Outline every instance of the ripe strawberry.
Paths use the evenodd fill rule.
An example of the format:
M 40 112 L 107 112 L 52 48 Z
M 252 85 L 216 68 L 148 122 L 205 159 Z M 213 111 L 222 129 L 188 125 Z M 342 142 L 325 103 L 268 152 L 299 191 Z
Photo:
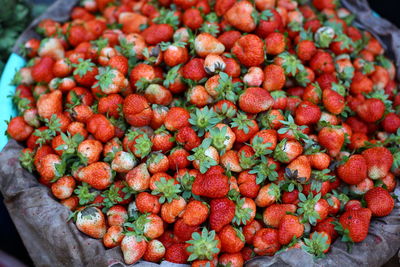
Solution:
M 173 263 L 184 264 L 187 262 L 189 256 L 187 251 L 186 250 L 187 245 L 184 243 L 177 243 L 167 247 L 165 255 L 165 260 L 166 260 Z
M 331 89 L 324 89 L 322 93 L 322 101 L 324 105 L 325 108 L 331 113 L 336 115 L 340 114 L 343 110 L 345 106 L 345 100 L 343 96 L 337 92 Z
M 188 79 L 195 80 L 193 81 L 198 81 L 208 76 L 204 68 L 204 59 L 198 58 L 194 58 L 190 60 L 183 66 L 182 70 L 182 74 L 183 78 Z
M 206 197 L 213 198 L 220 198 L 226 196 L 229 190 L 228 177 L 224 175 L 224 171 L 222 167 L 218 166 L 211 166 L 206 173 L 197 175 L 192 186 L 192 190 L 193 194 Z
M 302 183 L 306 183 L 310 178 L 311 174 L 311 168 L 310 163 L 307 157 L 303 155 L 298 157 L 290 163 L 287 167 L 287 169 L 290 169 L 292 173 L 296 173 L 296 179 Z
M 34 130 L 31 126 L 26 123 L 23 117 L 19 116 L 18 117 L 14 117 L 8 124 L 7 131 L 7 133 L 9 136 L 17 141 L 25 141 L 31 135 Z
M 342 180 L 349 184 L 354 185 L 359 183 L 364 180 L 367 176 L 367 163 L 363 156 L 355 154 L 350 157 L 344 164 L 339 166 L 337 170 L 338 175 L 340 178 Z
M 73 76 L 76 82 L 82 86 L 90 88 L 95 83 L 96 79 L 95 77 L 98 75 L 98 69 L 94 63 L 92 63 L 90 59 L 86 60 L 80 59 L 78 64 L 73 64 L 74 69 L 75 68 L 73 72 Z
M 110 208 L 109 209 L 106 214 L 107 216 L 107 222 L 109 226 L 122 226 L 128 219 L 128 213 L 125 207 L 121 205 L 115 205 Z
M 268 91 L 258 87 L 250 87 L 245 90 L 243 94 L 239 97 L 239 105 L 242 110 L 249 113 L 257 113 L 268 110 L 272 105 L 273 105 L 274 101 L 270 94 L 269 95 Z
M 238 184 L 241 195 L 245 197 L 253 198 L 257 197 L 260 187 L 261 186 L 256 183 L 256 175 L 254 174 L 250 174 L 249 171 L 244 171 L 239 174 L 238 179 Z
M 206 221 L 207 218 L 209 213 L 209 209 L 208 206 L 200 201 L 196 200 L 193 200 L 188 203 L 182 216 L 183 222 L 188 225 L 191 226 L 197 226 L 201 224 Z
M 394 207 L 394 200 L 387 190 L 386 190 L 381 187 L 375 187 L 367 192 L 365 195 L 365 200 L 367 204 L 367 207 L 371 210 L 372 214 L 372 216 L 379 217 L 383 217 L 389 215 L 392 211 Z
M 125 263 L 128 264 L 133 264 L 141 259 L 142 257 L 145 253 L 147 248 L 147 244 L 144 238 L 139 236 L 135 236 L 133 233 L 131 234 L 128 233 L 122 240 L 121 244 L 121 248 L 124 258 Z
M 348 230 L 348 234 L 347 232 L 344 240 L 347 240 L 351 242 L 361 242 L 367 237 L 371 216 L 372 215 L 370 210 L 365 208 L 361 208 L 357 210 L 352 210 L 346 211 L 340 216 L 339 221 L 342 227 L 335 227 L 340 232 L 344 232 L 342 231 Z
M 108 248 L 112 248 L 120 245 L 121 242 L 124 237 L 123 231 L 123 227 L 118 225 L 114 225 L 109 227 L 103 237 L 103 242 L 104 246 Z
M 94 188 L 99 190 L 103 190 L 107 188 L 107 187 L 111 185 L 113 177 L 110 166 L 107 163 L 103 162 L 95 162 L 81 169 L 78 174 L 78 178 L 83 182 L 87 183 Z
M 256 24 L 252 16 L 253 12 L 256 12 L 253 6 L 250 2 L 246 1 L 241 1 L 243 2 L 237 2 L 231 6 L 231 8 L 225 12 L 224 17 L 230 25 L 244 32 L 251 32 L 255 30 L 256 26 Z
M 359 117 L 366 122 L 370 122 L 372 123 L 377 121 L 383 117 L 385 110 L 385 106 L 382 100 L 374 98 L 371 98 L 367 99 L 356 108 L 356 112 Z
M 333 157 L 337 156 L 339 153 L 344 143 L 344 133 L 342 129 L 333 128 L 329 127 L 323 127 L 318 134 L 318 140 L 319 144 L 326 148 L 328 150 L 328 154 Z
M 95 138 L 102 142 L 106 142 L 113 138 L 115 134 L 115 128 L 114 126 L 104 115 L 100 114 L 93 114 L 95 115 L 91 116 L 87 124 L 87 129 L 89 133 L 93 134 Z
M 40 58 L 40 60 L 32 67 L 31 74 L 34 81 L 42 83 L 49 83 L 53 78 L 54 77 L 52 72 L 50 71 L 53 67 L 54 63 L 54 59 L 50 58 L 52 57 L 45 56 L 45 57 Z
M 296 210 L 296 206 L 292 204 L 271 204 L 273 205 L 269 206 L 264 210 L 263 215 L 263 221 L 266 225 L 274 228 L 278 228 L 280 220 L 289 212 L 294 214 Z
M 368 169 L 368 177 L 374 180 L 384 178 L 388 173 L 393 163 L 393 156 L 387 148 L 383 147 L 374 147 L 363 151 L 362 154 L 366 161 Z
M 279 200 L 281 194 L 279 186 L 273 183 L 272 183 L 265 185 L 260 189 L 258 194 L 255 200 L 256 205 L 259 207 L 266 207 L 271 205 Z
M 244 265 L 244 261 L 243 257 L 241 253 L 223 253 L 225 254 L 221 254 L 218 259 L 218 264 L 223 265 L 221 266 L 226 266 L 239 267 Z
M 400 117 L 394 113 L 390 113 L 386 115 L 382 122 L 383 130 L 384 128 L 385 132 L 391 133 L 395 133 L 400 127 Z
M 200 228 L 198 225 L 192 226 L 188 225 L 184 223 L 183 219 L 179 219 L 175 222 L 173 232 L 176 237 L 182 242 L 185 242 L 191 239 L 193 232 L 198 232 Z
M 235 206 L 234 202 L 227 198 L 220 198 L 218 199 L 213 199 L 210 203 L 210 216 L 209 221 L 211 229 L 217 231 L 215 232 L 219 232 L 223 227 L 231 222 L 235 216 Z
M 152 111 L 145 97 L 136 94 L 132 94 L 125 98 L 123 105 L 123 112 L 128 123 L 133 126 L 138 127 L 146 126 L 150 123 L 152 115 Z
M 186 126 L 190 126 L 189 120 L 190 116 L 190 114 L 186 109 L 179 107 L 172 107 L 168 112 L 164 122 L 165 127 L 169 130 L 171 131 L 175 131 Z
M 172 223 L 176 221 L 177 217 L 183 213 L 187 204 L 184 198 L 180 197 L 177 199 L 173 199 L 169 204 L 168 202 L 163 204 L 161 208 L 161 216 L 164 221 L 168 223 Z
M 296 124 L 301 125 L 309 125 L 317 123 L 320 119 L 321 115 L 321 111 L 319 107 L 316 105 L 312 103 L 307 101 L 302 101 L 304 102 L 300 103 L 296 110 L 295 116 L 295 120 Z
M 255 234 L 253 244 L 254 248 L 254 252 L 258 255 L 265 256 L 263 255 L 271 256 L 273 255 L 280 249 L 281 245 L 279 242 L 279 234 L 278 230 L 269 228 L 264 228 L 262 229 L 261 229 Z
M 263 88 L 269 91 L 272 91 L 281 90 L 285 84 L 286 80 L 284 69 L 279 65 L 274 64 L 270 64 L 264 68 L 264 76 L 265 78 L 263 84 Z
M 230 225 L 227 225 L 221 229 L 218 234 L 219 239 L 220 237 L 221 243 L 221 251 L 231 253 L 236 253 L 240 251 L 244 246 L 245 244 L 245 240 L 242 232 L 239 230 Z
M 255 16 L 259 16 L 260 21 L 258 26 L 256 30 L 257 35 L 262 36 L 260 37 L 265 38 L 269 35 L 275 32 L 282 32 L 283 30 L 284 22 L 282 17 L 280 13 L 273 7 L 269 7 L 265 8 L 265 6 L 264 6 L 260 15 L 259 14 L 255 14 Z
M 214 54 L 218 55 L 222 54 L 225 50 L 225 48 L 223 44 L 216 38 L 210 34 L 208 33 L 201 33 L 195 37 L 194 44 L 195 50 L 198 56 L 203 57 L 205 57 L 210 54 Z
M 304 231 L 304 225 L 300 223 L 300 221 L 298 217 L 294 215 L 288 215 L 288 214 L 283 216 L 279 224 L 278 233 L 278 239 L 280 244 L 283 245 L 290 243 L 293 238 L 294 237 L 298 237 L 297 238 L 303 235 Z
M 106 224 L 104 215 L 99 208 L 93 207 L 86 207 L 79 211 L 76 215 L 76 225 L 78 229 L 87 235 L 96 239 L 103 238 L 106 232 Z
M 253 67 L 258 66 L 263 63 L 264 59 L 264 45 L 261 39 L 256 35 L 252 34 L 248 34 L 239 38 L 235 43 L 232 49 L 232 54 L 236 55 L 241 64 L 245 65 L 247 67 Z M 249 3 L 246 1 L 242 2 L 243 3 Z
M 137 208 L 139 212 L 144 213 L 149 213 L 158 214 L 161 208 L 161 204 L 159 202 L 159 197 L 158 197 L 146 192 L 140 192 L 136 197 L 135 203 Z
M 48 119 L 54 114 L 57 114 L 62 112 L 62 95 L 61 91 L 57 90 L 50 93 L 41 95 L 37 102 L 37 107 L 39 116 Z

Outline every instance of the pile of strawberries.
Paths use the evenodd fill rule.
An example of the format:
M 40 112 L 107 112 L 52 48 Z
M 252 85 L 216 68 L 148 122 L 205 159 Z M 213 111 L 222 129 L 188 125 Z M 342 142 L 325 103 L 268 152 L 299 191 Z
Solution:
M 335 0 L 314 0 L 312 5 L 292 0 L 151 0 L 84 0 L 71 11 L 71 21 L 62 24 L 46 18 L 36 28 L 45 38 L 28 40 L 22 50 L 30 60 L 15 76 L 14 83 L 18 84 L 13 100 L 20 114 L 9 122 L 7 133 L 26 145 L 20 157 L 23 168 L 38 174 L 39 182 L 50 188 L 55 198 L 72 211 L 72 216 L 78 229 L 88 236 L 102 240 L 106 248 L 120 246 L 126 263 L 131 264 L 141 259 L 154 262 L 190 263 L 196 266 L 242 266 L 244 262 L 257 255 L 273 255 L 286 249 L 299 248 L 321 258 L 336 239 L 351 243 L 364 241 L 372 217 L 388 216 L 394 207 L 393 191 L 396 184 L 395 176 L 400 174 L 400 98 L 395 80 L 395 66 L 384 54 L 381 44 L 370 34 L 352 26 L 353 16 Z

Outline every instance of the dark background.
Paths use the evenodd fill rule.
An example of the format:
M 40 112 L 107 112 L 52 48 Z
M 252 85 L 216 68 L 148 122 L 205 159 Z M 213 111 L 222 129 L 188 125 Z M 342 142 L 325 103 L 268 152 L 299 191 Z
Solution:
M 16 230 L 11 221 L 6 209 L 3 204 L 3 199 L 0 195 L 0 250 L 12 255 L 26 264 L 30 266 L 33 266 L 32 262 L 29 257 Z M 369 2 L 373 10 L 374 10 L 380 15 L 400 27 L 400 18 L 399 11 L 398 7 L 400 7 L 400 0 L 369 0 Z M 389 264 L 384 266 L 398 266 L 397 256 L 396 255 L 392 261 L 394 265 Z M 45 2 L 50 3 L 54 1 L 50 0 L 34 0 L 30 2 L 38 2 L 42 3 Z M 0 266 L 2 265 L 0 261 Z

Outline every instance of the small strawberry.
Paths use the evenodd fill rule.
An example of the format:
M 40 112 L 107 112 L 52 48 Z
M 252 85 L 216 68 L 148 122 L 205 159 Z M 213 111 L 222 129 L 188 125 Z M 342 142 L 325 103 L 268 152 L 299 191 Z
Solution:
M 91 237 L 99 239 L 99 238 L 103 238 L 106 232 L 106 224 L 104 215 L 101 210 L 95 207 L 86 207 L 79 211 L 76 215 L 76 225 L 78 229 L 87 235 Z
M 79 177 L 80 181 L 85 182 L 92 186 L 92 187 L 96 189 L 103 190 L 107 188 L 107 187 L 111 185 L 113 178 L 113 177 L 110 166 L 107 163 L 103 162 L 95 162 L 81 169 L 78 174 L 78 179 Z
M 188 225 L 184 223 L 183 219 L 178 219 L 174 224 L 173 231 L 174 235 L 182 242 L 185 242 L 191 239 L 192 234 L 195 232 L 199 232 L 200 228 L 198 225 L 192 226 Z
M 328 150 L 328 154 L 333 157 L 337 156 L 339 153 L 344 143 L 344 133 L 342 129 L 338 129 L 334 127 L 323 127 L 318 134 L 318 140 L 319 144 L 326 148 Z
M 225 254 L 221 254 L 218 259 L 218 264 L 224 266 L 226 266 L 239 267 L 244 265 L 244 261 L 243 257 L 241 253 L 223 253 Z
M 247 67 L 254 67 L 258 66 L 262 64 L 264 60 L 264 53 L 265 55 L 264 45 L 261 39 L 256 35 L 252 34 L 248 34 L 241 37 L 237 40 L 232 48 L 232 52 L 238 59 L 240 63 Z M 250 2 L 244 1 L 243 3 L 248 3 Z
M 337 171 L 339 178 L 349 184 L 353 185 L 357 184 L 361 182 L 366 178 L 367 178 L 367 163 L 363 156 L 355 154 L 350 157 L 344 164 L 339 166 L 337 170 Z
M 230 9 L 225 12 L 224 17 L 230 25 L 244 32 L 251 32 L 255 30 L 256 26 L 256 24 L 253 18 L 253 13 L 256 12 L 256 11 L 252 4 L 248 1 L 244 1 L 240 2 L 236 2 Z M 225 10 L 225 8 L 222 9 Z
M 50 93 L 41 95 L 37 102 L 37 107 L 39 116 L 49 119 L 53 114 L 57 114 L 62 112 L 63 108 L 62 107 L 62 93 L 59 89 Z
M 292 173 L 296 173 L 296 179 L 302 183 L 305 183 L 310 179 L 311 175 L 311 168 L 310 163 L 307 157 L 303 155 L 298 157 L 290 163 L 287 167 L 287 169 L 291 170 Z
M 131 94 L 124 99 L 123 106 L 123 111 L 125 118 L 129 124 L 135 127 L 140 127 L 145 126 L 149 124 L 152 118 L 152 110 L 146 98 L 143 96 L 136 94 Z
M 362 241 L 366 238 L 368 234 L 368 230 L 370 223 L 371 215 L 371 211 L 365 208 L 361 208 L 356 210 L 345 211 L 340 217 L 339 221 L 340 225 L 337 225 L 335 228 L 339 233 L 343 235 L 342 241 L 347 242 L 353 242 L 357 243 Z
M 196 177 L 194 182 L 192 186 L 192 190 L 193 194 L 206 197 L 213 198 L 218 198 L 223 197 L 227 194 L 229 189 L 228 178 L 224 175 L 224 171 L 222 167 L 218 166 L 211 166 L 205 174 L 200 174 Z
M 63 176 L 51 185 L 51 190 L 54 196 L 59 199 L 66 199 L 70 197 L 74 191 L 76 184 L 75 179 L 71 176 Z
M 374 147 L 363 151 L 362 154 L 366 161 L 368 170 L 368 177 L 375 180 L 380 179 L 386 176 L 390 169 L 393 163 L 393 156 L 391 152 L 387 148 L 383 147 Z
M 74 69 L 73 73 L 75 81 L 79 84 L 86 87 L 92 87 L 96 80 L 96 75 L 98 75 L 98 69 L 94 63 L 92 63 L 90 59 L 87 60 L 79 59 L 78 64 L 73 64 Z
M 17 141 L 25 141 L 31 135 L 34 130 L 31 126 L 26 123 L 23 117 L 19 116 L 12 118 L 8 125 L 7 129 L 7 133 L 9 136 Z
M 116 247 L 120 245 L 121 242 L 124 237 L 123 231 L 123 227 L 118 225 L 114 225 L 109 227 L 103 237 L 103 243 L 105 247 L 110 248 Z
M 121 248 L 124 258 L 124 262 L 127 264 L 133 264 L 141 259 L 142 257 L 145 253 L 147 248 L 147 244 L 144 238 L 140 236 L 136 236 L 133 232 L 128 232 L 122 240 L 121 244 Z
M 263 215 L 263 221 L 266 225 L 274 228 L 278 228 L 280 220 L 288 213 L 295 213 L 296 211 L 296 206 L 292 204 L 271 204 L 273 205 L 269 206 L 264 210 Z
M 209 210 L 208 205 L 207 205 L 200 201 L 196 200 L 192 200 L 187 204 L 184 212 L 182 216 L 183 222 L 188 225 L 191 226 L 196 226 L 200 225 L 204 222 L 205 222 L 209 214 Z
M 268 92 L 267 90 L 257 87 L 249 87 L 251 88 L 247 88 L 239 98 L 239 105 L 242 110 L 249 113 L 253 113 L 253 114 L 268 110 L 273 104 L 274 100 Z
M 394 207 L 394 200 L 387 190 L 386 190 L 381 187 L 375 187 L 367 192 L 365 195 L 365 200 L 367 204 L 367 207 L 371 210 L 372 214 L 372 216 L 379 217 L 383 217 L 389 215 L 392 211 Z
M 254 252 L 258 255 L 265 256 L 263 255 L 271 256 L 273 255 L 280 249 L 281 245 L 279 241 L 279 234 L 278 230 L 270 228 L 263 228 L 256 232 L 253 243 L 254 248 Z
M 382 100 L 375 98 L 370 98 L 361 103 L 361 105 L 357 106 L 356 111 L 357 115 L 366 122 L 370 122 L 372 123 L 377 121 L 383 117 L 385 110 L 385 105 Z
M 212 260 L 214 256 L 220 252 L 220 243 L 219 239 L 215 233 L 215 231 L 208 231 L 204 227 L 201 233 L 193 232 L 191 240 L 185 242 L 190 245 L 186 247 L 186 252 L 190 256 L 186 259 L 189 261 L 198 260 Z
M 122 226 L 128 219 L 128 213 L 125 207 L 121 205 L 115 205 L 108 209 L 108 210 L 106 214 L 107 216 L 107 222 L 109 226 Z
M 166 250 L 166 249 L 162 243 L 158 240 L 156 239 L 154 239 L 148 242 L 146 251 L 144 255 L 143 254 L 143 259 L 146 261 L 154 262 L 158 262 L 164 257 Z

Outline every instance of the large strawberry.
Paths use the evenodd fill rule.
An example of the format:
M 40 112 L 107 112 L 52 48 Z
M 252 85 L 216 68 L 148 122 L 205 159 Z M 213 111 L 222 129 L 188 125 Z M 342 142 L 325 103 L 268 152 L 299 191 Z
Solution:
M 226 225 L 230 223 L 231 223 L 235 216 L 235 205 L 233 201 L 227 198 L 220 198 L 218 199 L 213 199 L 210 203 L 210 214 L 209 221 L 211 229 L 212 229 L 218 232 Z
M 336 228 L 340 233 L 345 234 L 341 240 L 351 242 L 361 242 L 366 238 L 368 234 L 368 230 L 372 213 L 369 209 L 363 208 L 359 208 L 361 209 L 355 210 L 345 211 L 340 217 L 339 221 L 340 225 Z
M 365 159 L 362 155 L 359 155 L 355 154 L 350 157 L 344 164 L 339 166 L 337 170 L 338 175 L 340 178 L 342 180 L 349 184 L 353 185 L 357 184 L 361 182 L 366 178 L 367 178 L 367 163 Z
M 76 215 L 76 225 L 79 230 L 88 235 L 94 238 L 102 238 L 106 232 L 106 224 L 104 215 L 101 210 L 95 207 L 86 207 L 79 211 Z
M 367 204 L 367 206 L 371 211 L 373 216 L 379 217 L 383 217 L 389 215 L 392 211 L 394 207 L 394 200 L 387 190 L 386 190 L 381 187 L 375 187 L 367 192 L 365 195 L 365 200 Z
M 385 177 L 389 171 L 393 163 L 393 156 L 391 152 L 387 148 L 383 147 L 374 147 L 363 151 L 362 154 L 366 161 L 368 170 L 368 177 L 375 180 Z
M 217 166 L 212 166 L 206 173 L 197 175 L 194 182 L 192 186 L 192 190 L 193 194 L 206 197 L 213 198 L 220 198 L 226 196 L 229 190 L 228 177 L 224 173 L 223 167 Z

